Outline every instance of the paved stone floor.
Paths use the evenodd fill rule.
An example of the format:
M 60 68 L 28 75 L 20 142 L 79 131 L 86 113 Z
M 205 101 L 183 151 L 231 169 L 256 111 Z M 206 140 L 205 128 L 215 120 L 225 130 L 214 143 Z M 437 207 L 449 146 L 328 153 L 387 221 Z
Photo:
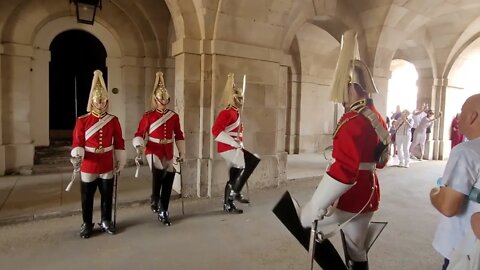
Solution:
M 289 179 L 295 179 L 277 188 L 251 191 L 252 205 L 244 207 L 244 215 L 226 215 L 221 210 L 221 198 L 186 200 L 185 205 L 186 213 L 182 217 L 180 200 L 173 200 L 171 210 L 173 226 L 164 228 L 146 206 L 141 204 L 126 205 L 118 210 L 118 235 L 111 236 L 98 232 L 92 238 L 85 240 L 78 237 L 81 216 L 72 212 L 72 216 L 62 216 L 19 223 L 5 223 L 0 228 L 0 269 L 210 269 L 307 269 L 307 253 L 276 219 L 271 210 L 284 191 L 288 189 L 302 204 L 309 199 L 318 180 L 313 177 L 318 171 L 320 157 L 308 157 L 304 160 L 297 157 L 289 158 Z M 371 269 L 433 270 L 440 269 L 442 258 L 430 247 L 438 216 L 428 200 L 428 192 L 442 172 L 445 161 L 424 161 L 415 163 L 409 168 L 390 167 L 380 172 L 382 193 L 381 209 L 376 213 L 374 220 L 390 222 L 370 252 Z M 313 175 L 305 174 L 306 169 L 295 167 L 295 162 L 299 162 L 306 168 L 312 165 Z M 335 236 L 331 241 L 339 247 L 339 237 Z M 295 176 L 296 170 L 304 174 Z M 100 213 L 95 212 L 96 220 Z

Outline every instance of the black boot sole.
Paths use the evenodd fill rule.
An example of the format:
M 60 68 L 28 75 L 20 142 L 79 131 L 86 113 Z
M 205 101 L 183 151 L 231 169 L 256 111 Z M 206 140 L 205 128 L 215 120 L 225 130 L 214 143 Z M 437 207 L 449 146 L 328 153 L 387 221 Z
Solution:
M 79 236 L 83 239 L 87 239 L 91 236 L 89 235 L 81 235 Z
M 229 207 L 231 206 L 224 205 L 224 208 L 223 206 L 224 211 L 230 214 L 242 214 L 243 212 L 243 210 L 242 209 L 234 208 Z

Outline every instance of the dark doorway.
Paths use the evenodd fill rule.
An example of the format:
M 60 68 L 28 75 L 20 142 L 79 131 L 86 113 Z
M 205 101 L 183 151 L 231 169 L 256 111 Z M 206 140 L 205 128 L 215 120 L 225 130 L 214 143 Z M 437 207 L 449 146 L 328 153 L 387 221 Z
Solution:
M 102 43 L 94 36 L 87 32 L 79 30 L 71 30 L 62 33 L 55 37 L 50 46 L 51 56 L 49 75 L 50 84 L 49 89 L 49 101 L 50 145 L 67 144 L 71 144 L 72 132 L 77 117 L 85 114 L 94 70 L 98 69 L 102 71 L 105 82 L 108 82 L 106 63 L 106 51 Z

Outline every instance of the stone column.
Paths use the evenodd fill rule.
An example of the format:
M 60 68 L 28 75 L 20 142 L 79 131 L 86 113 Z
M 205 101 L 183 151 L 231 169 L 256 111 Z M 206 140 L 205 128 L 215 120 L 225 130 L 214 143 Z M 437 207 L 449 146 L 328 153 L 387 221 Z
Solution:
M 2 72 L 2 126 L 3 142 L 5 154 L 5 171 L 13 171 L 17 170 L 21 167 L 29 167 L 33 166 L 34 152 L 34 147 L 31 129 L 31 99 L 32 78 L 31 71 L 32 66 L 33 48 L 30 46 L 10 43 L 4 44 L 3 51 L 1 58 Z
M 299 134 L 300 116 L 301 87 L 300 86 L 301 83 L 298 79 L 299 74 L 292 74 L 293 69 L 291 67 L 286 75 L 288 79 L 286 83 L 287 106 L 286 111 L 286 151 L 290 154 L 298 154 L 300 146 Z
M 389 71 L 385 71 L 381 72 L 381 71 L 382 70 L 378 69 L 376 70 L 377 74 L 373 75 L 373 79 L 377 89 L 379 93 L 375 94 L 372 95 L 374 102 L 375 106 L 384 119 L 387 115 L 387 113 L 389 117 L 390 112 L 387 112 L 388 81 L 391 76 L 391 72 Z
M 2 59 L 4 51 L 3 46 L 4 45 L 0 44 L 0 176 L 3 176 L 5 173 L 5 147 L 3 139 L 3 127 L 4 123 L 2 119 L 3 119 L 3 104 L 4 100 L 3 93 L 3 81 L 2 62 L 3 64 Z
M 444 156 L 443 150 L 446 144 L 444 141 L 444 136 L 443 132 L 444 126 L 444 117 L 442 117 L 433 124 L 431 129 L 432 131 L 432 136 L 433 136 L 431 141 L 427 141 L 425 152 L 428 153 L 428 158 L 435 160 L 442 160 Z M 447 79 L 439 78 L 434 81 L 432 92 L 432 100 L 431 109 L 437 113 L 440 111 L 444 111 L 445 107 L 445 101 L 448 82 Z
M 210 148 L 211 143 L 209 114 L 204 112 L 210 107 L 210 87 L 206 86 L 209 83 L 204 83 L 208 78 L 209 70 L 212 66 L 207 63 L 211 61 L 211 56 L 197 53 L 199 52 L 191 47 L 199 43 L 194 40 L 177 41 L 174 45 L 175 67 L 175 106 L 180 116 L 185 136 L 186 148 L 186 159 L 182 167 L 183 193 L 187 196 L 195 196 L 202 197 L 211 195 L 210 188 L 211 178 L 210 180 L 209 168 L 211 163 Z
M 417 80 L 417 108 L 421 108 L 422 104 L 425 103 L 433 108 L 435 103 L 435 97 L 434 99 L 435 93 L 434 81 L 431 75 L 431 69 L 425 70 L 418 70 L 419 77 Z M 425 149 L 423 158 L 428 160 L 433 158 L 434 141 L 433 140 L 433 133 L 428 133 L 425 144 Z M 433 125 L 430 130 L 433 132 Z

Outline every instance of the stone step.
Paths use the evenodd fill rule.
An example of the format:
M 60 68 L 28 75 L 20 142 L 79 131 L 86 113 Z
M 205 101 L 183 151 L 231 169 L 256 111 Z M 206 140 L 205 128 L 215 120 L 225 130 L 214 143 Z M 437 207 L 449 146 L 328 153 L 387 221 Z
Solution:
M 68 146 L 58 146 L 56 147 L 37 147 L 35 150 L 34 164 L 65 164 L 69 163 L 70 151 L 72 149 Z

